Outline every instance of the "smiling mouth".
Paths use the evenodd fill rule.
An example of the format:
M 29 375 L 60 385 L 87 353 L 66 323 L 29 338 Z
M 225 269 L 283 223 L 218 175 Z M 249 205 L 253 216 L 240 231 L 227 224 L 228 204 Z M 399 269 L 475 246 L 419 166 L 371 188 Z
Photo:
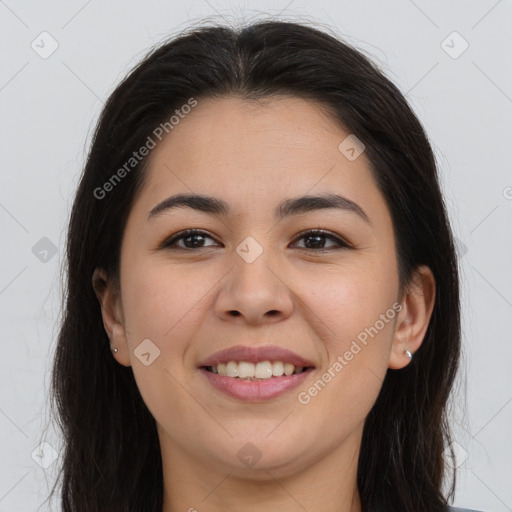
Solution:
M 294 375 L 313 370 L 313 367 L 308 366 L 306 367 L 296 366 L 290 363 L 279 361 L 271 361 L 267 360 L 262 362 L 254 363 L 243 361 L 230 361 L 212 366 L 203 366 L 205 370 L 224 377 L 228 377 L 241 380 L 251 380 L 255 381 Z

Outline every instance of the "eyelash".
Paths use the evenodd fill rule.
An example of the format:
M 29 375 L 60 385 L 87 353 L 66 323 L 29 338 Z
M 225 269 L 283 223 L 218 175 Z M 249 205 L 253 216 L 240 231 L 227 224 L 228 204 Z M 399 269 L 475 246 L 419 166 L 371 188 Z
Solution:
M 316 229 L 310 230 L 300 233 L 298 237 L 295 238 L 294 243 L 297 241 L 310 236 L 320 236 L 334 241 L 339 244 L 339 247 L 314 249 L 303 247 L 301 249 L 308 251 L 317 253 L 343 249 L 351 249 L 352 247 L 342 239 L 325 230 Z M 160 245 L 159 249 L 173 249 L 189 251 L 195 251 L 207 248 L 207 247 L 192 248 L 180 247 L 172 247 L 177 241 L 196 235 L 200 235 L 213 240 L 215 239 L 204 231 L 197 229 L 189 229 L 174 235 L 167 239 Z

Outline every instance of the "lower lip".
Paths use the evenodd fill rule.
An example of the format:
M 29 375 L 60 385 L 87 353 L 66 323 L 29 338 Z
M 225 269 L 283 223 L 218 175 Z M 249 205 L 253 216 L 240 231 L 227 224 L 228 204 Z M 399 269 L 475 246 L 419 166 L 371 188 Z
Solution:
M 230 377 L 223 376 L 209 371 L 204 368 L 200 368 L 201 372 L 215 388 L 234 398 L 241 400 L 255 402 L 260 402 L 270 400 L 279 396 L 284 393 L 293 389 L 300 385 L 309 376 L 313 369 L 312 368 L 305 370 L 298 374 L 293 374 L 289 376 L 273 377 L 266 379 L 253 381 Z

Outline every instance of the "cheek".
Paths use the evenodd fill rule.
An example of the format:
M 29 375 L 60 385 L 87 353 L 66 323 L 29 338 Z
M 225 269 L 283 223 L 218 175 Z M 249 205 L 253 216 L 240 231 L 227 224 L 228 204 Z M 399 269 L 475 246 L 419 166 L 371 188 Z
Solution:
M 154 339 L 156 343 L 166 348 L 176 348 L 178 344 L 177 332 L 180 338 L 186 336 L 187 327 L 196 322 L 204 300 L 215 283 L 215 279 L 204 272 L 184 272 L 182 267 L 147 263 L 133 268 L 127 274 L 124 284 L 123 295 L 123 306 L 130 344 L 133 350 L 137 342 L 145 338 Z M 174 342 L 169 345 L 169 339 Z
M 397 313 L 393 306 L 393 296 L 388 287 L 382 287 L 373 277 L 369 278 L 354 275 L 352 279 L 345 279 L 338 282 L 331 280 L 322 287 L 323 292 L 312 287 L 308 305 L 321 320 L 318 324 L 324 333 L 323 346 L 325 358 L 315 380 L 307 387 L 299 390 L 297 399 L 307 416 L 313 430 L 317 429 L 325 439 L 340 439 L 350 434 L 367 415 L 378 396 L 387 371 L 392 338 L 394 319 Z M 330 421 L 325 421 L 325 411 L 329 411 Z
M 122 284 L 123 290 L 123 309 L 132 369 L 137 385 L 146 405 L 155 419 L 165 421 L 169 416 L 169 411 L 173 411 L 179 416 L 185 417 L 190 406 L 190 398 L 183 385 L 187 380 L 184 362 L 189 342 L 200 320 L 202 300 L 215 282 L 208 279 L 206 274 L 186 273 L 180 268 L 147 261 L 146 264 L 126 266 Z M 178 422 L 174 428 L 186 436 L 186 427 Z M 144 361 L 143 353 L 150 353 L 149 357 Z M 144 352 L 139 349 L 145 345 Z
M 324 325 L 322 339 L 328 340 L 328 348 L 332 355 L 344 352 L 353 340 L 363 333 L 359 338 L 364 338 L 365 329 L 371 328 L 376 322 L 380 338 L 390 338 L 392 327 L 391 319 L 394 318 L 394 311 L 389 312 L 383 323 L 380 319 L 393 306 L 397 292 L 394 274 L 388 269 L 386 273 L 381 263 L 373 265 L 362 265 L 331 269 L 327 272 L 319 273 L 303 280 L 300 293 L 302 299 L 313 312 L 318 319 L 318 324 Z
M 320 446 L 327 451 L 357 430 L 368 414 L 377 398 L 387 371 L 395 315 L 396 311 L 392 308 L 394 301 L 394 291 L 385 280 L 378 280 L 374 271 L 353 268 L 346 272 L 339 269 L 335 272 L 331 272 L 329 278 L 322 279 L 317 276 L 309 281 L 309 285 L 301 289 L 301 295 L 316 321 L 318 328 L 315 334 L 322 342 L 320 346 L 323 353 L 322 366 L 317 372 L 316 378 L 297 391 L 297 417 L 302 417 L 309 430 L 314 432 Z M 386 320 L 380 319 L 383 314 Z
M 323 339 L 327 357 L 312 388 L 305 389 L 300 402 L 322 410 L 329 410 L 334 416 L 364 419 L 378 395 L 387 370 L 394 326 L 399 306 L 396 302 L 397 279 L 390 268 L 385 267 L 385 261 L 372 265 L 364 266 L 337 273 L 332 273 L 329 279 L 309 281 L 316 284 L 309 286 L 309 293 L 303 293 L 304 297 L 309 297 L 308 305 L 322 321 L 326 335 Z

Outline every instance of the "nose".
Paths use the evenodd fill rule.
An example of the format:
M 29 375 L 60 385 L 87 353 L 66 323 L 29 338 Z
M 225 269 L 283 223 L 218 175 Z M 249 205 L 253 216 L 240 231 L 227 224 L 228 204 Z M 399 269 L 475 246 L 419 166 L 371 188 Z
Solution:
M 217 296 L 215 305 L 216 315 L 224 321 L 238 322 L 253 325 L 274 323 L 288 318 L 293 310 L 293 303 L 292 292 L 285 282 L 284 273 L 272 260 L 270 256 L 270 251 L 265 251 L 254 261 L 249 263 L 237 256 L 232 270 L 227 275 Z

